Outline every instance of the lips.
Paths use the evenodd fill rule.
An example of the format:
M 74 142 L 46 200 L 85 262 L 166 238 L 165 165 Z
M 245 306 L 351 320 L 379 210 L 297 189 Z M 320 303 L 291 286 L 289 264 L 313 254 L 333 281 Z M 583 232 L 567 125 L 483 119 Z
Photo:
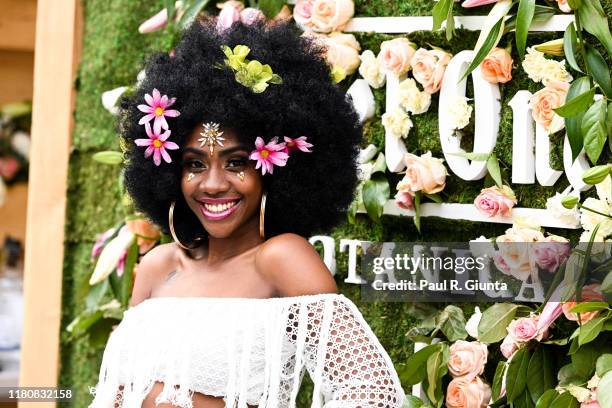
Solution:
M 201 213 L 207 218 L 213 220 L 220 220 L 225 218 L 232 214 L 238 207 L 241 201 L 239 198 L 204 198 L 199 200 Z

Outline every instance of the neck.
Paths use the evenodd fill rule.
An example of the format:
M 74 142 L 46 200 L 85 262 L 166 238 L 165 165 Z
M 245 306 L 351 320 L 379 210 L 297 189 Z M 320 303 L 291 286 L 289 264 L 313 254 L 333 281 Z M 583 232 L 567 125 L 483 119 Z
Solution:
M 250 221 L 244 224 L 229 237 L 221 238 L 209 237 L 208 244 L 208 250 L 207 257 L 209 265 L 237 256 L 261 244 L 263 240 L 259 235 L 259 221 L 258 217 L 253 217 Z

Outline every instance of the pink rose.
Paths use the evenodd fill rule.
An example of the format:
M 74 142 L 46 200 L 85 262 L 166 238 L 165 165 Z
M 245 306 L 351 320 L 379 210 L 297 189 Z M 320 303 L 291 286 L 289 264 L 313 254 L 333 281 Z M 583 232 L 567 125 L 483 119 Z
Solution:
M 511 209 L 517 202 L 516 198 L 513 192 L 509 187 L 505 186 L 501 188 L 495 186 L 483 189 L 474 201 L 474 203 L 477 209 L 488 217 L 494 217 L 500 215 L 507 217 L 511 217 Z
M 511 335 L 507 335 L 500 346 L 500 351 L 501 349 L 502 354 L 506 359 L 510 359 L 514 353 L 518 350 L 518 345 L 516 341 Z
M 446 397 L 446 404 L 448 408 L 486 408 L 491 398 L 491 389 L 480 377 L 476 376 L 474 377 L 458 377 L 453 379 L 448 386 Z
M 450 357 L 448 363 L 448 368 L 451 374 L 455 377 L 461 377 L 466 376 L 473 377 L 482 374 L 487 360 L 488 351 L 486 345 L 477 341 L 471 342 L 459 340 L 450 346 Z
M 20 163 L 15 157 L 11 156 L 4 157 L 0 157 L 0 175 L 6 180 L 11 180 L 16 174 L 20 168 Z
M 569 86 L 568 82 L 553 80 L 549 80 L 544 88 L 538 91 L 531 96 L 529 103 L 532 110 L 532 116 L 535 121 L 543 126 L 546 131 L 553 133 L 563 128 L 564 124 L 563 119 L 552 110 L 559 107 L 564 104 Z
M 497 2 L 499 0 L 465 0 L 462 4 L 461 6 L 465 8 L 479 7 L 480 6 L 489 4 Z
M 532 245 L 532 253 L 536 263 L 538 265 L 543 269 L 552 273 L 556 271 L 562 263 L 566 261 L 569 256 L 570 249 L 569 242 L 559 242 L 552 240 L 547 240 L 543 242 L 539 242 Z
M 597 400 L 588 400 L 590 401 L 583 402 L 581 403 L 580 408 L 601 408 Z
M 507 330 L 510 336 L 517 342 L 527 342 L 533 339 L 540 341 L 548 334 L 538 331 L 538 324 L 539 316 L 535 315 L 534 316 L 519 318 L 512 321 L 508 327 Z
M 230 27 L 235 22 L 240 20 L 240 9 L 236 5 L 231 2 L 226 2 L 220 12 L 217 18 L 217 30 L 222 31 Z
M 376 58 L 385 71 L 391 72 L 398 76 L 407 72 L 410 68 L 410 63 L 415 51 L 411 42 L 406 38 L 401 37 L 382 42 L 381 45 L 380 52 Z
M 413 72 L 414 79 L 418 81 L 424 88 L 424 91 L 431 94 L 438 92 L 441 86 L 446 67 L 450 61 L 451 55 L 441 50 L 436 49 L 428 50 L 421 48 L 416 51 L 416 52 L 411 60 L 411 65 Z
M 293 12 L 293 17 L 296 23 L 303 28 L 309 27 L 310 25 L 312 10 L 314 0 L 298 0 L 294 7 Z
M 431 151 L 419 156 L 407 152 L 404 157 L 404 161 L 406 165 L 406 170 L 404 178 L 398 183 L 397 187 L 398 191 L 408 192 L 414 195 L 418 190 L 428 194 L 433 194 L 444 190 L 447 173 L 446 169 L 442 163 L 442 159 L 432 158 Z
M 354 4 L 352 0 L 315 0 L 312 4 L 309 26 L 315 31 L 327 33 L 334 31 L 342 31 L 348 22 L 352 17 L 354 13 Z
M 579 303 L 572 301 L 563 303 L 562 307 L 563 313 L 568 320 L 574 321 L 578 321 L 578 314 L 569 311 L 578 304 L 590 301 L 606 301 L 601 291 L 601 284 L 591 284 L 583 287 L 581 293 L 581 302 Z M 591 320 L 597 316 L 601 312 L 597 311 L 592 311 L 590 312 L 584 312 L 580 313 L 580 320 L 582 324 Z
M 239 17 L 241 22 L 248 25 L 252 24 L 256 22 L 265 20 L 265 16 L 261 10 L 252 7 L 248 7 L 239 12 Z
M 399 191 L 398 192 L 395 197 L 395 202 L 398 207 L 405 209 L 410 210 L 414 209 L 413 199 L 411 194 L 407 192 Z
M 565 13 L 570 13 L 572 10 L 567 1 L 568 0 L 557 0 L 557 3 L 560 10 Z
M 484 79 L 490 83 L 494 84 L 501 83 L 505 83 L 512 79 L 511 73 L 513 61 L 509 53 L 505 49 L 496 47 L 492 50 L 489 53 L 482 62 L 480 67 L 481 69 L 481 74 Z

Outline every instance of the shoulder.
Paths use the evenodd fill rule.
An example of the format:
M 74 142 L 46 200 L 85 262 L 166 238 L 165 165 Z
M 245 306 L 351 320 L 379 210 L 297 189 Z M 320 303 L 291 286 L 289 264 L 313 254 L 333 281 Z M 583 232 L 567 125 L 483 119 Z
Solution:
M 156 246 L 145 254 L 141 259 L 137 267 L 134 285 L 130 302 L 130 306 L 134 306 L 151 296 L 151 291 L 157 281 L 163 273 L 168 271 L 175 264 L 176 256 L 176 245 L 173 243 L 167 243 Z
M 261 245 L 255 257 L 256 270 L 272 285 L 281 296 L 295 296 L 324 293 L 337 293 L 337 287 L 329 269 L 325 266 L 318 253 L 308 241 L 299 235 L 287 233 L 273 237 Z

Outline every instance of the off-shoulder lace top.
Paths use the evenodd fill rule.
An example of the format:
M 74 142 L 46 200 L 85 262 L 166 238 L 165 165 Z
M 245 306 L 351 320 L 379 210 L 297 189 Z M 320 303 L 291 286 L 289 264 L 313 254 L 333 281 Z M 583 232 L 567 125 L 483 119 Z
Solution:
M 295 401 L 305 368 L 314 382 L 312 407 L 343 408 L 371 407 L 394 408 L 403 406 L 404 394 L 390 358 L 354 304 L 340 293 L 266 299 L 232 298 L 174 297 L 150 298 L 124 312 L 124 318 L 111 335 L 105 349 L 98 382 L 93 392 L 96 396 L 88 408 L 139 408 L 157 380 L 165 384 L 155 403 L 167 402 L 183 408 L 192 408 L 192 397 L 194 392 L 223 398 L 227 407 L 245 407 L 249 404 L 264 408 L 295 407 Z M 118 393 L 120 384 L 124 390 Z

